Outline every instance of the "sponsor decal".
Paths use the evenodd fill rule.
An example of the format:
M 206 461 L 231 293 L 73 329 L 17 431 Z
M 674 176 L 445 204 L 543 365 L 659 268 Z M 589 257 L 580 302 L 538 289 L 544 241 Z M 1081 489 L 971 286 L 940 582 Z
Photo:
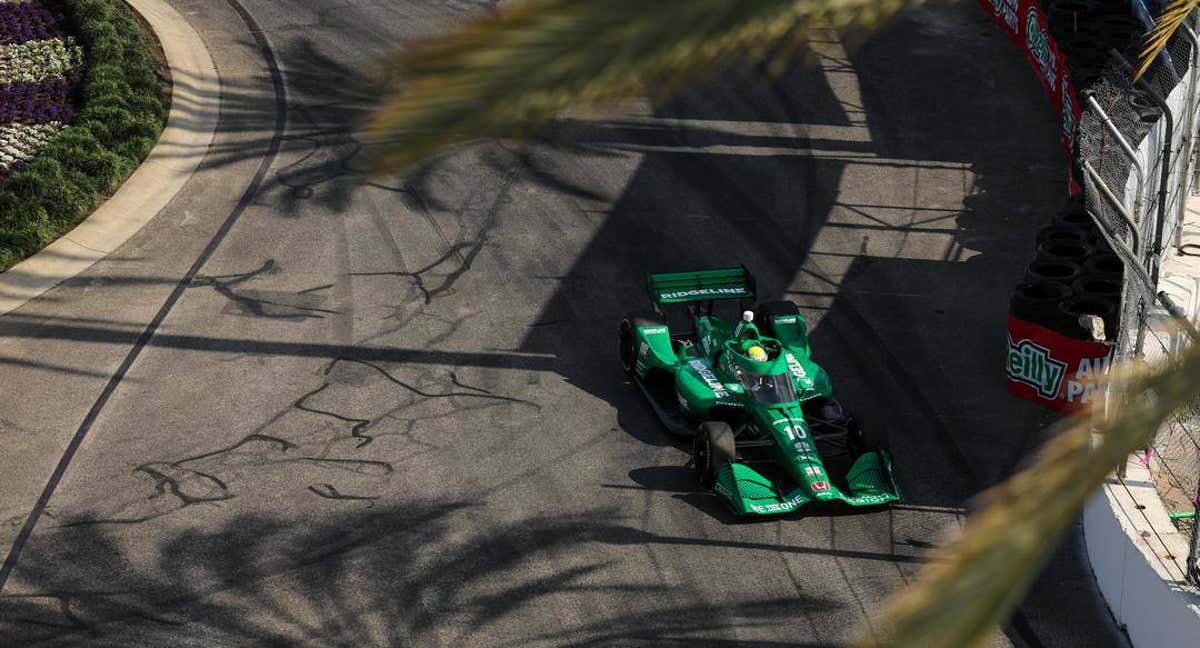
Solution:
M 812 451 L 812 446 L 808 442 L 804 441 L 797 441 L 793 444 L 793 448 L 798 452 L 803 453 L 808 453 Z
M 777 513 L 790 511 L 807 502 L 810 498 L 802 493 L 779 503 L 764 505 L 749 505 L 752 511 L 758 513 Z M 848 497 L 843 498 L 847 503 L 861 505 L 871 505 L 884 504 L 898 499 L 891 494 L 873 494 Z
M 847 503 L 867 505 L 886 503 L 898 499 L 893 496 L 884 494 L 885 495 L 862 495 L 846 498 Z
M 1005 368 L 1011 393 L 1063 413 L 1071 413 L 1101 397 L 1104 389 L 1103 380 L 1110 367 L 1110 347 L 1102 342 L 1073 339 L 1041 326 L 1010 315 L 1008 325 L 1008 347 L 1005 359 Z
M 1076 119 L 1075 108 L 1071 94 L 1071 85 L 1068 83 L 1063 83 L 1061 88 L 1062 118 L 1062 128 L 1066 137 L 1073 137 Z
M 813 481 L 811 484 L 811 490 L 815 492 L 826 492 L 830 490 L 831 486 L 829 482 L 823 481 Z
M 772 420 L 771 424 L 779 431 L 788 435 L 788 439 L 792 441 L 799 439 L 805 439 L 807 435 L 805 428 L 801 425 L 794 425 L 792 419 L 783 418 Z
M 1026 20 L 1026 46 L 1038 67 L 1050 91 L 1056 91 L 1058 87 L 1058 73 L 1057 58 L 1050 45 L 1049 35 L 1042 29 L 1037 7 L 1031 5 L 1027 11 Z
M 689 360 L 689 365 L 696 372 L 718 399 L 728 398 L 729 394 L 725 389 L 723 384 L 709 366 L 701 360 Z
M 816 466 L 809 465 L 804 467 L 804 471 L 805 475 L 812 477 L 818 477 L 822 476 L 822 471 Z
M 691 297 L 722 296 L 749 296 L 749 292 L 744 288 L 739 287 L 735 288 L 722 288 L 696 289 L 683 291 L 660 293 L 660 299 L 679 299 Z
M 1010 30 L 1015 32 L 1018 28 L 1018 6 L 1019 0 L 990 0 L 995 18 L 1006 26 Z
M 796 323 L 796 316 L 787 316 L 783 317 L 778 317 L 773 321 L 777 324 L 792 324 Z
M 751 509 L 755 512 L 762 513 L 771 513 L 784 512 L 792 510 L 804 503 L 809 499 L 805 494 L 801 493 L 794 496 L 789 499 L 782 502 L 765 505 L 751 505 Z
M 730 492 L 719 479 L 714 483 L 714 491 L 719 494 L 724 496 L 731 500 L 737 499 L 736 498 L 733 493 Z
M 641 329 L 644 336 L 645 335 L 655 335 L 664 334 L 668 332 L 668 328 L 665 326 L 659 326 L 655 327 L 648 327 Z
M 808 375 L 800 361 L 791 353 L 787 353 L 785 357 L 789 370 L 800 385 L 802 389 L 809 389 L 813 387 L 813 381 Z
M 648 353 L 649 347 L 647 343 L 643 341 L 640 344 L 638 353 L 639 357 L 643 357 Z
M 1023 50 L 1027 59 L 1036 72 L 1060 118 L 1061 127 L 1060 142 L 1068 155 L 1073 155 L 1075 126 L 1080 116 L 1077 96 L 1071 77 L 1065 54 L 1057 49 L 1053 38 L 1046 29 L 1046 19 L 1039 6 L 1038 0 L 979 0 L 982 7 L 990 13 L 1007 37 Z M 1076 194 L 1082 188 L 1071 178 L 1071 191 Z
M 1009 347 L 1006 365 L 1008 379 L 1037 388 L 1038 394 L 1046 398 L 1054 398 L 1059 392 L 1066 369 L 1066 363 L 1055 359 L 1051 356 L 1050 350 L 1028 339 L 1024 339 L 1015 345 L 1009 337 Z

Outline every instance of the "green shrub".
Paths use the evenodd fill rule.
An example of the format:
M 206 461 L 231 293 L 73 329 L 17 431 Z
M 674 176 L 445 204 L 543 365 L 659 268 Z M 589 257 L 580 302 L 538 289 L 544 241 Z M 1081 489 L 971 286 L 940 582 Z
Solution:
M 163 86 L 161 66 L 154 57 L 130 9 L 118 0 L 64 0 L 69 29 L 84 46 L 84 76 L 78 92 L 81 103 L 76 121 L 55 138 L 26 168 L 12 174 L 0 188 L 0 270 L 6 269 L 37 251 L 78 223 L 106 194 L 114 190 L 132 172 L 153 147 L 164 122 L 166 110 L 162 100 Z

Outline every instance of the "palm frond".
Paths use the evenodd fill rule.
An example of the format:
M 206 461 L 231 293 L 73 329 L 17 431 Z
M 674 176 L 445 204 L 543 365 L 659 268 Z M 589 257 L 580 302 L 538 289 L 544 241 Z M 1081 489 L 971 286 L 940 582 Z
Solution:
M 1134 76 L 1134 81 L 1142 77 L 1166 46 L 1175 33 L 1195 8 L 1200 5 L 1200 0 L 1172 0 L 1163 9 L 1155 21 L 1154 27 L 1147 33 L 1140 57 L 1139 66 Z
M 529 0 L 453 34 L 424 43 L 393 61 L 398 80 L 365 130 L 365 140 L 375 147 L 375 160 L 404 166 L 458 141 L 480 137 L 518 135 L 568 108 L 583 109 L 644 92 L 648 80 L 674 87 L 682 80 L 738 56 L 761 60 L 778 41 L 808 29 L 837 30 L 875 25 L 905 6 L 919 4 L 924 0 Z
M 1099 441 L 1093 448 L 1091 441 L 1093 422 L 1087 413 L 1066 422 L 1066 427 L 1040 450 L 1033 464 L 985 494 L 985 506 L 971 517 L 961 537 L 937 552 L 913 585 L 896 595 L 877 626 L 878 633 L 858 644 L 865 648 L 963 648 L 981 645 L 1012 612 L 1063 535 L 1089 498 L 1118 464 L 1136 450 L 1146 447 L 1165 418 L 1200 394 L 1200 346 L 1193 346 L 1183 358 L 1152 373 L 1123 376 L 1135 397 L 1099 426 Z

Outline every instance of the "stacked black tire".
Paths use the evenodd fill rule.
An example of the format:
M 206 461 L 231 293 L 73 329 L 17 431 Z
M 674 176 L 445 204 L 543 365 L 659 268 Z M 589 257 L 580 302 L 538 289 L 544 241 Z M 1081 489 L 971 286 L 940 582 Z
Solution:
M 1048 18 L 1051 34 L 1061 52 L 1065 53 L 1075 86 L 1080 91 L 1092 86 L 1100 77 L 1103 69 L 1112 63 L 1108 51 L 1113 48 L 1126 54 L 1137 47 L 1141 36 L 1145 31 L 1145 27 L 1131 12 L 1130 0 L 1042 0 L 1041 5 Z
M 1051 222 L 1039 231 L 1033 260 L 1026 269 L 1023 281 L 1015 290 L 1010 305 L 1011 313 L 1023 320 L 1037 324 L 1071 338 L 1086 340 L 1094 339 L 1091 330 L 1080 324 L 1081 316 L 1096 315 L 1104 321 L 1106 338 L 1114 339 L 1118 333 L 1121 293 L 1123 286 L 1123 263 L 1112 251 L 1104 237 L 1084 210 L 1081 198 L 1077 196 L 1069 199 L 1066 205 Z

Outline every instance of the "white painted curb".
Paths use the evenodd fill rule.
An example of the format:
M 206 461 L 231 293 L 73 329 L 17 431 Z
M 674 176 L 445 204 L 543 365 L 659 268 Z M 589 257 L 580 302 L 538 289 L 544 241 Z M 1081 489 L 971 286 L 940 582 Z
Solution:
M 217 99 L 220 95 L 220 82 L 211 56 L 199 35 L 180 14 L 163 0 L 126 0 L 131 7 L 145 18 L 161 44 L 173 79 L 188 80 L 173 85 L 171 106 L 165 127 L 152 151 L 113 196 L 76 227 L 41 251 L 0 274 L 0 316 L 11 311 L 80 273 L 118 248 L 160 212 L 191 177 L 202 160 L 213 138 L 217 123 Z
M 1127 461 L 1125 479 L 1110 478 L 1084 509 L 1084 527 L 1088 554 L 1098 585 L 1118 623 L 1126 632 L 1135 648 L 1194 648 L 1200 644 L 1200 594 L 1184 582 L 1183 565 L 1188 549 L 1188 541 L 1172 525 L 1147 469 L 1136 456 Z

